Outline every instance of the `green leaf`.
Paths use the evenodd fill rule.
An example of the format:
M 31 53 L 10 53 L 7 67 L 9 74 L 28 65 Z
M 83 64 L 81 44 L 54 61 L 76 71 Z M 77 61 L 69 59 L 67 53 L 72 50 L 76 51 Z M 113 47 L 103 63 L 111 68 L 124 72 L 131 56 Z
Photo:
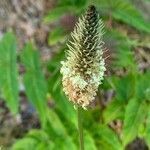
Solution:
M 38 143 L 35 149 L 36 150 L 56 150 L 54 148 L 54 144 L 52 143 L 47 143 L 49 144 L 42 142 L 40 143 Z
M 31 138 L 37 141 L 37 144 L 35 148 L 34 146 L 35 150 L 41 150 L 41 149 L 45 150 L 54 149 L 54 145 L 55 145 L 53 141 L 51 140 L 51 136 L 48 136 L 50 135 L 43 130 L 34 129 L 30 131 L 26 136 L 27 138 Z
M 34 129 L 30 131 L 23 139 L 19 140 L 13 145 L 12 150 L 27 150 L 31 148 L 33 150 L 54 150 L 54 144 L 50 139 L 50 138 L 47 133 L 43 130 Z
M 119 32 L 115 30 L 107 30 L 106 34 L 104 36 L 106 43 L 114 52 L 114 58 L 112 54 L 113 62 L 113 67 L 117 69 L 120 68 L 124 67 L 131 70 L 135 70 L 136 66 L 136 64 L 134 58 L 134 54 L 131 48 L 131 46 L 133 46 L 135 42 L 133 40 L 129 39 L 129 37 L 123 35 Z
M 14 35 L 12 33 L 8 32 L 9 33 L 6 33 L 0 42 L 0 90 L 2 91 L 2 95 L 4 98 L 8 107 L 14 114 L 18 112 L 18 97 L 19 99 L 18 92 L 18 82 L 17 78 L 18 78 L 17 62 L 16 45 L 16 39 Z
M 12 150 L 30 150 L 28 149 L 36 150 L 36 146 L 38 142 L 39 141 L 34 140 L 36 139 L 29 138 L 25 138 L 20 140 L 19 140 L 13 145 Z
M 61 149 L 64 150 L 68 150 L 68 146 L 69 144 L 69 148 L 73 150 L 76 150 L 77 148 L 72 139 L 72 136 L 70 135 L 68 135 L 67 130 L 56 113 L 50 109 L 49 108 L 48 115 L 48 121 L 47 128 L 49 128 L 49 124 L 51 124 L 50 125 L 52 129 L 55 133 L 53 136 L 50 132 L 49 135 L 54 142 L 55 142 L 55 146 L 54 150 L 59 150 L 61 146 Z
M 27 133 L 26 137 L 35 139 L 36 141 L 41 142 L 39 141 L 44 142 L 48 142 L 50 139 L 49 134 L 48 136 L 48 132 L 47 134 L 44 130 L 38 129 L 33 129 L 28 132 L 30 133 Z
M 150 106 L 148 106 L 149 110 L 148 109 L 148 114 L 146 119 L 146 123 L 145 136 L 144 138 L 146 142 L 147 143 L 149 148 L 150 148 Z
M 57 2 L 57 6 L 49 11 L 45 17 L 44 18 L 44 22 L 47 23 L 51 23 L 59 20 L 62 16 L 70 14 L 74 15 L 72 14 L 80 15 L 84 8 L 85 8 L 87 1 L 83 0 L 62 0 L 64 1 L 59 1 Z
M 123 22 L 135 28 L 140 31 L 144 31 L 145 32 L 150 33 L 150 27 L 149 29 L 150 24 L 149 22 L 145 20 L 143 16 L 142 16 L 138 10 L 131 2 L 132 1 L 126 0 L 114 0 L 116 1 L 110 0 L 95 0 L 94 2 L 96 6 L 98 6 L 100 10 L 104 13 L 105 16 L 109 16 L 111 14 L 114 19 L 115 17 L 115 19 Z
M 55 8 L 49 11 L 49 12 L 44 18 L 44 22 L 46 23 L 50 23 L 55 21 L 59 19 L 60 19 L 61 16 L 66 13 L 66 7 L 59 7 Z
M 77 148 L 75 144 L 73 143 L 71 138 L 65 137 L 67 138 L 59 139 L 61 138 L 57 139 L 56 139 L 55 143 L 55 147 L 54 150 L 60 150 L 61 147 L 61 150 L 69 150 L 67 149 L 73 150 L 77 150 Z
M 22 62 L 25 67 L 26 71 L 23 77 L 25 88 L 29 101 L 32 103 L 37 110 L 39 114 L 41 120 L 41 124 L 42 122 L 44 124 L 46 120 L 47 108 L 46 96 L 47 92 L 47 87 L 46 82 L 44 78 L 44 76 L 41 70 L 40 59 L 38 51 L 35 49 L 31 43 L 28 43 L 23 50 L 22 56 L 21 58 Z
M 116 134 L 111 129 L 106 126 L 102 125 L 101 125 L 96 129 L 95 133 L 96 131 L 98 135 L 97 142 L 99 145 L 98 149 L 107 150 L 123 150 L 122 147 L 122 146 Z
M 150 76 L 150 71 L 148 71 L 142 74 L 139 74 L 137 77 L 136 92 L 136 97 L 138 97 L 140 99 L 147 99 L 148 101 L 149 97 L 147 97 L 148 95 L 147 96 L 150 86 L 150 80 L 149 82 Z
M 119 45 L 121 46 L 118 46 L 116 58 L 117 61 L 115 63 L 116 67 L 126 67 L 126 68 L 130 66 L 130 69 L 132 67 L 133 69 L 134 65 L 133 67 L 134 63 L 132 62 L 134 62 L 133 55 L 133 53 L 128 46 L 124 45 Z
M 126 10 L 125 6 L 123 9 L 119 8 L 114 11 L 113 14 L 112 14 L 115 19 L 120 20 L 132 26 L 137 29 L 137 30 L 142 31 L 149 33 L 150 33 L 150 27 L 149 29 L 150 24 L 144 20 L 144 19 L 137 10 L 133 7 L 129 8 L 131 9 Z
M 64 29 L 60 27 L 53 29 L 52 33 L 51 31 L 48 38 L 48 44 L 50 45 L 54 45 L 58 43 L 58 42 L 62 42 L 66 40 L 65 33 Z
M 50 109 L 48 111 L 48 121 L 50 124 L 55 133 L 59 136 L 62 136 L 67 134 L 67 132 L 64 126 L 63 125 L 63 124 L 56 113 Z
M 130 142 L 138 135 L 138 131 L 140 126 L 144 121 L 146 116 L 147 108 L 147 103 L 146 105 L 145 101 L 140 101 L 135 98 L 134 99 L 130 99 L 130 100 L 126 108 L 124 123 L 123 130 L 123 143 L 125 147 L 129 142 Z
M 86 5 L 87 1 L 88 0 L 74 0 L 75 2 L 75 4 L 77 8 L 78 9 L 82 8 Z
M 44 22 L 46 23 L 50 23 L 54 22 L 58 20 L 64 15 L 68 12 L 75 9 L 73 8 L 75 7 L 70 6 L 72 5 L 68 5 L 62 6 L 64 5 L 60 6 L 62 5 L 58 6 L 55 8 L 49 11 L 48 13 L 44 18 Z
M 84 135 L 84 142 L 85 150 L 97 150 L 97 148 L 94 140 L 88 131 L 86 131 Z
M 116 100 L 112 100 L 108 105 L 104 111 L 103 112 L 103 116 L 105 124 L 107 124 L 114 120 L 119 118 L 123 118 L 125 109 L 124 107 L 124 103 L 122 101 Z
M 116 0 L 115 3 L 112 3 L 113 7 L 112 15 L 115 19 L 120 20 L 128 24 L 129 25 L 133 26 L 135 28 L 140 31 L 144 31 L 145 32 L 150 33 L 150 27 L 149 29 L 150 24 L 147 22 L 145 20 L 138 10 L 138 8 L 134 7 L 135 6 L 128 1 L 120 0 Z
M 109 83 L 115 91 L 116 93 L 115 99 L 117 99 L 123 102 L 126 102 L 135 95 L 136 87 L 135 88 L 136 82 L 135 74 L 129 74 L 127 75 L 119 77 L 113 76 L 112 75 L 109 79 L 108 77 L 107 79 Z

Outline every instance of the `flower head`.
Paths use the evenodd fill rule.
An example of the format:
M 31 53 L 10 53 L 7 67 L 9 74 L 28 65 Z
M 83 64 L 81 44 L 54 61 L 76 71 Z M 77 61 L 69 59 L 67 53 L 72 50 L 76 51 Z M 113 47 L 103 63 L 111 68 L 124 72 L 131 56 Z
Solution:
M 71 101 L 76 105 L 83 106 L 81 107 L 86 108 L 94 99 L 100 83 L 103 78 L 105 69 L 103 56 L 103 43 L 102 39 L 103 31 L 103 24 L 101 20 L 99 19 L 99 15 L 97 11 L 96 10 L 95 6 L 89 6 L 89 7 L 86 12 L 79 20 L 75 27 L 73 32 L 71 34 L 72 39 L 69 42 L 69 44 L 67 44 L 68 48 L 67 52 L 67 60 L 62 62 L 61 72 L 63 76 L 62 81 L 63 85 L 63 89 L 65 93 L 68 97 L 70 101 Z

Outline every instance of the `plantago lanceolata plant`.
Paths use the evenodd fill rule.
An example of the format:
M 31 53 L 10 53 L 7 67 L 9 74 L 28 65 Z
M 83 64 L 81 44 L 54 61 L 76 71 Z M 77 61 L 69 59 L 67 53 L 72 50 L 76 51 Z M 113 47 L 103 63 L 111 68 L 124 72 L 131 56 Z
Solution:
M 63 76 L 63 88 L 65 93 L 69 98 L 69 100 L 73 102 L 78 108 L 78 124 L 79 132 L 80 150 L 84 150 L 83 133 L 81 117 L 81 110 L 80 106 L 85 109 L 94 99 L 100 83 L 103 78 L 104 72 L 105 71 L 104 60 L 102 57 L 103 51 L 103 43 L 102 39 L 103 31 L 103 26 L 102 22 L 99 18 L 99 14 L 96 10 L 95 6 L 89 6 L 85 14 L 81 17 L 76 25 L 74 30 L 71 34 L 72 38 L 73 39 L 69 41 L 67 55 L 67 59 L 64 63 L 63 61 L 62 64 L 61 72 Z

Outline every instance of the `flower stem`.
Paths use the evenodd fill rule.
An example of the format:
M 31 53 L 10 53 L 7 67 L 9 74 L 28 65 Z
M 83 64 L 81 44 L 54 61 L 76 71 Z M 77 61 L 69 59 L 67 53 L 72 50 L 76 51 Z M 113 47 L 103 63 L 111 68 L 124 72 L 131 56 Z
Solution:
M 82 108 L 78 107 L 77 109 L 78 117 L 78 128 L 79 136 L 80 150 L 84 150 L 84 145 L 83 132 L 82 121 L 82 117 L 81 119 L 82 115 Z

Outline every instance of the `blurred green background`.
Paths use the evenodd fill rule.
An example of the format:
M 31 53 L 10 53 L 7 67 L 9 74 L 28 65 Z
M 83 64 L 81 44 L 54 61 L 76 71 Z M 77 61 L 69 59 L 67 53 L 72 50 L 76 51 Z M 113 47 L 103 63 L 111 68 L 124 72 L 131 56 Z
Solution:
M 146 150 L 150 149 L 150 0 L 35 0 L 0 0 L 0 149 L 23 150 L 75 150 L 79 149 L 78 135 L 77 130 L 77 120 L 76 111 L 72 105 L 65 96 L 62 88 L 60 70 L 60 62 L 64 59 L 67 41 L 70 37 L 70 32 L 73 31 L 74 26 L 77 21 L 79 16 L 84 13 L 89 5 L 95 5 L 105 25 L 105 33 L 103 39 L 105 43 L 106 51 L 104 54 L 107 70 L 105 73 L 105 78 L 102 85 L 100 85 L 96 99 L 87 111 L 83 111 L 82 118 L 84 130 L 84 134 L 85 150 Z

